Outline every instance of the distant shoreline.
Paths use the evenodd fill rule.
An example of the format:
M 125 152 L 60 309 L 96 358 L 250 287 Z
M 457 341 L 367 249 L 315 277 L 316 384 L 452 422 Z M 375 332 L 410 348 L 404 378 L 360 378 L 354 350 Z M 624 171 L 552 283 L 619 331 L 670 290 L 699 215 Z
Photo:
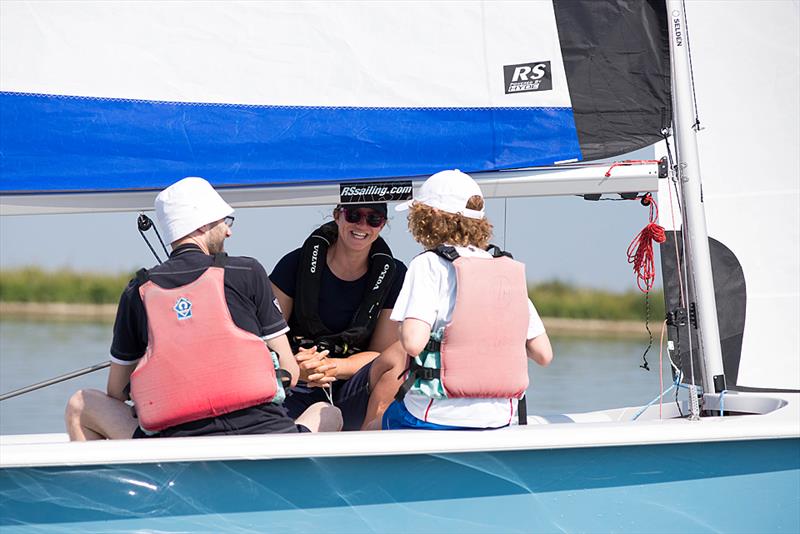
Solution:
M 0 319 L 18 319 L 52 321 L 71 321 L 82 322 L 91 321 L 112 323 L 115 317 L 117 304 L 82 304 L 60 303 L 18 302 L 0 302 Z M 549 334 L 557 336 L 628 338 L 647 338 L 644 322 L 637 321 L 582 319 L 544 317 L 543 321 Z M 650 327 L 655 337 L 658 321 L 652 321 Z

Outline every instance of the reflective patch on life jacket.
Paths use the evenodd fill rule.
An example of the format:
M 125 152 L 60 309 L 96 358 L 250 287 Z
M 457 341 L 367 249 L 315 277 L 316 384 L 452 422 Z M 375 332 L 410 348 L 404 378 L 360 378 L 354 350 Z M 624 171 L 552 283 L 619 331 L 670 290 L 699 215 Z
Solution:
M 192 303 L 188 299 L 184 297 L 180 297 L 176 302 L 173 308 L 177 315 L 178 320 L 183 320 L 188 319 L 192 317 Z

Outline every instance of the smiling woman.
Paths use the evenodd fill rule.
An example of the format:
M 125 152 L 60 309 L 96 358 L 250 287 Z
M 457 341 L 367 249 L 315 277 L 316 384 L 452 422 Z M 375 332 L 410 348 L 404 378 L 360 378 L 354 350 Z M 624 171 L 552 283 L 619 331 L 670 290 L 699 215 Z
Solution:
M 338 205 L 333 212 L 333 220 L 314 231 L 300 248 L 289 253 L 280 260 L 270 276 L 275 294 L 291 330 L 292 347 L 300 363 L 302 384 L 294 388 L 285 405 L 290 413 L 300 413 L 313 402 L 328 400 L 343 410 L 344 430 L 357 430 L 379 418 L 399 386 L 398 380 L 404 361 L 396 326 L 388 319 L 406 273 L 406 266 L 394 257 L 380 234 L 386 223 L 387 207 L 385 203 Z

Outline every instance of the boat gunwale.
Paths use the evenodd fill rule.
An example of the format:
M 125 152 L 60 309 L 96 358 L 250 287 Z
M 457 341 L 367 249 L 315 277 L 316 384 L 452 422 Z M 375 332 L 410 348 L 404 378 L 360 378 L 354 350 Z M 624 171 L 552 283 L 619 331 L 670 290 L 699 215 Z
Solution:
M 757 399 L 773 399 L 786 401 L 782 407 L 765 414 L 724 417 L 704 417 L 699 422 L 686 419 L 658 419 L 658 405 L 647 408 L 644 420 L 631 421 L 636 408 L 623 408 L 564 417 L 610 417 L 605 421 L 571 422 L 527 425 L 489 431 L 436 431 L 436 440 L 431 439 L 430 431 L 406 430 L 276 435 L 212 436 L 83 442 L 59 442 L 54 434 L 43 434 L 44 443 L 24 439 L 28 436 L 0 436 L 0 469 L 31 467 L 54 467 L 184 462 L 301 459 L 320 457 L 340 457 L 442 454 L 661 445 L 668 444 L 775 439 L 800 439 L 800 393 L 775 395 L 736 394 Z M 665 418 L 677 414 L 677 407 L 672 403 L 663 405 Z M 626 421 L 611 421 L 611 416 L 628 417 Z

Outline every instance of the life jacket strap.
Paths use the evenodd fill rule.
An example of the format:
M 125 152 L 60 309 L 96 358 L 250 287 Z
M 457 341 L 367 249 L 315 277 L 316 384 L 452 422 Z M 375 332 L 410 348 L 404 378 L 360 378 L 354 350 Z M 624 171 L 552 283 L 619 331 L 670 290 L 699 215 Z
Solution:
M 143 268 L 136 272 L 136 279 L 139 286 L 143 285 L 145 283 L 149 280 L 149 273 L 147 269 Z
M 526 395 L 523 395 L 518 401 L 518 425 L 527 425 L 527 410 Z
M 222 252 L 214 254 L 213 259 L 213 267 L 224 268 L 227 263 L 228 257 L 227 253 Z
M 287 397 L 291 394 L 291 387 L 292 375 L 286 370 L 279 367 L 276 371 L 277 380 L 278 379 L 282 385 Z
M 506 257 L 513 259 L 513 255 L 510 252 L 502 250 L 500 247 L 494 244 L 489 244 L 486 250 L 491 254 L 493 258 Z
M 310 349 L 311 347 L 316 346 L 319 352 L 329 350 L 329 357 L 338 358 L 345 358 L 351 355 L 362 351 L 362 349 L 346 344 L 339 344 L 325 338 L 316 340 L 300 336 L 292 336 L 289 341 L 293 352 L 297 353 L 300 348 Z
M 428 342 L 424 348 L 425 351 L 430 352 L 439 352 L 441 347 L 441 341 L 430 338 Z
M 441 375 L 441 370 L 421 366 L 411 359 L 409 365 L 408 372 L 408 376 L 404 382 L 402 383 L 394 399 L 400 403 L 413 386 L 417 379 L 428 380 L 439 379 Z

